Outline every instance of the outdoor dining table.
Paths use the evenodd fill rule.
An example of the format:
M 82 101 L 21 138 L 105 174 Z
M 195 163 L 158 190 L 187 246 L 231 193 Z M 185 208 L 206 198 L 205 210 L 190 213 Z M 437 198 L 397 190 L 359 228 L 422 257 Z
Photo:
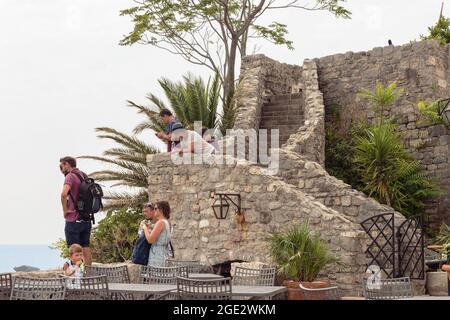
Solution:
M 220 275 L 212 273 L 189 273 L 188 276 L 189 278 L 203 280 L 216 280 L 224 278 L 222 275 Z
M 110 293 L 115 293 L 121 295 L 127 301 L 126 294 L 141 294 L 146 295 L 145 301 L 155 295 L 160 295 L 169 294 L 169 293 L 177 290 L 177 286 L 168 284 L 149 284 L 127 283 L 109 283 L 108 288 Z
M 147 284 L 125 283 L 109 283 L 108 285 L 110 293 L 117 293 L 124 296 L 127 294 L 142 294 L 147 295 L 145 299 L 149 299 L 153 295 L 162 295 L 177 291 L 177 285 L 161 284 Z M 258 286 L 236 285 L 232 287 L 232 297 L 270 298 L 277 295 L 286 292 L 287 288 L 283 286 Z

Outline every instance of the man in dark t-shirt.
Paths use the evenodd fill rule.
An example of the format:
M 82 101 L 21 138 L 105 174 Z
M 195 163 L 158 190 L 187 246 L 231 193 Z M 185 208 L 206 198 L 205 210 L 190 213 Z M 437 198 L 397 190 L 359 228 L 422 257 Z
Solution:
M 83 253 L 84 263 L 90 266 L 92 261 L 90 247 L 90 237 L 92 226 L 91 221 L 82 220 L 78 212 L 77 213 L 75 203 L 78 196 L 78 190 L 81 183 L 80 177 L 86 179 L 88 176 L 76 167 L 76 159 L 72 157 L 65 157 L 60 159 L 60 170 L 65 176 L 64 184 L 61 196 L 61 201 L 65 222 L 65 234 L 66 242 L 68 247 L 75 243 L 81 245 L 83 249 Z
M 180 123 L 178 119 L 175 118 L 170 110 L 166 109 L 162 109 L 159 114 L 163 122 L 167 125 L 166 128 L 165 132 L 159 132 L 155 134 L 160 138 L 168 142 L 168 147 L 167 151 L 169 152 L 180 142 L 178 141 L 173 141 L 171 140 L 171 136 L 173 129 L 172 129 L 175 124 Z

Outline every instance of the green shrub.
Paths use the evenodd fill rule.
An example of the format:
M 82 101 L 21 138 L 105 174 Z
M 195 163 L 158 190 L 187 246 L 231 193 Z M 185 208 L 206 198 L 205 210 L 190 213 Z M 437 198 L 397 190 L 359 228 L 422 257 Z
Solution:
M 93 261 L 101 263 L 106 263 L 121 262 L 129 260 L 131 257 L 133 248 L 138 235 L 137 234 L 140 222 L 143 220 L 142 209 L 121 209 L 109 211 L 104 219 L 103 218 L 93 230 L 91 237 L 91 246 L 93 258 Z
M 306 281 L 310 282 L 315 280 L 321 271 L 328 266 L 339 261 L 338 258 L 330 254 L 328 246 L 319 236 L 313 236 L 310 230 L 309 223 L 306 222 L 301 225 L 292 227 L 285 233 L 275 233 L 270 239 L 270 248 L 271 254 L 278 266 L 278 273 L 285 275 L 291 280 L 302 281 Z
M 55 242 L 50 245 L 50 248 L 55 250 L 59 250 L 60 254 L 60 257 L 64 259 L 68 259 L 70 255 L 69 254 L 69 250 L 67 246 L 67 244 L 65 240 L 60 238 Z
M 388 205 L 407 216 L 417 214 L 423 211 L 425 201 L 440 195 L 439 190 L 434 182 L 425 175 L 419 168 L 420 162 L 414 159 L 412 155 L 406 151 L 400 136 L 396 131 L 396 126 L 388 123 L 372 126 L 365 130 L 365 134 L 356 138 L 355 149 L 355 157 L 354 161 L 364 184 L 364 192 L 370 196 L 375 198 L 380 202 Z

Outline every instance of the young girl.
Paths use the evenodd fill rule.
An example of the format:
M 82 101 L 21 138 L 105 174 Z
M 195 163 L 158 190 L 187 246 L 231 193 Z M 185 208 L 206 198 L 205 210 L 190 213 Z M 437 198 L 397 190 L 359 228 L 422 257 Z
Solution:
M 73 244 L 69 247 L 69 251 L 70 259 L 66 262 L 65 263 L 63 267 L 64 273 L 65 276 L 72 277 L 79 279 L 79 278 L 83 277 L 84 269 L 84 265 L 82 253 L 82 247 L 78 244 Z

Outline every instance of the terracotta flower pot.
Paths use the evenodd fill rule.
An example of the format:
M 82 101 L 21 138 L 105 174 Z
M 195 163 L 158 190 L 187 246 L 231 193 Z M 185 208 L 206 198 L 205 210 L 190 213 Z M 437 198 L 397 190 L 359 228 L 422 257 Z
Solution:
M 305 300 L 301 292 L 300 287 L 300 283 L 305 287 L 314 289 L 330 287 L 331 284 L 328 280 L 324 281 L 302 282 L 290 280 L 284 280 L 282 284 L 288 289 L 287 294 L 287 300 Z M 317 300 L 322 300 L 319 293 L 319 295 L 317 295 Z

